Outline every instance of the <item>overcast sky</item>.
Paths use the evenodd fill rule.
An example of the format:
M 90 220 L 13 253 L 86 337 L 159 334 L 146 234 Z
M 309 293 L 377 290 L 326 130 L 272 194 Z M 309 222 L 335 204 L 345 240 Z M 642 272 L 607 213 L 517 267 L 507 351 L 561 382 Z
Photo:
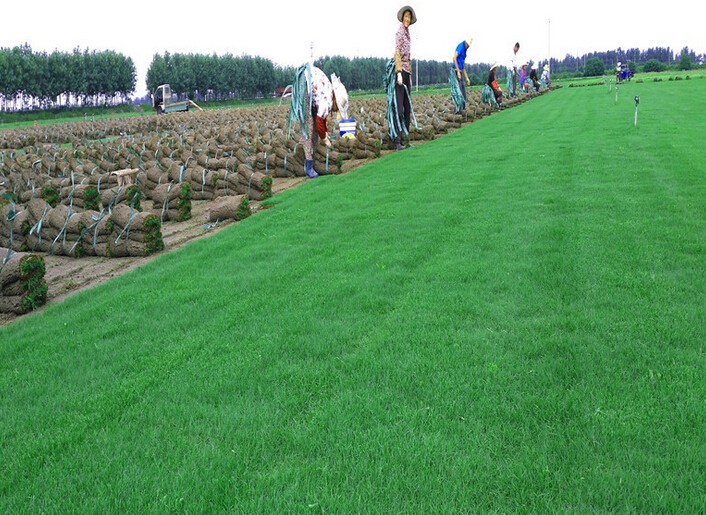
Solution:
M 262 56 L 281 66 L 296 66 L 309 60 L 313 49 L 314 58 L 329 55 L 352 57 L 391 57 L 394 49 L 394 34 L 399 24 L 396 15 L 403 2 L 384 0 L 321 1 L 315 2 L 258 0 L 250 1 L 171 2 L 154 0 L 107 2 L 80 0 L 38 0 L 27 2 L 9 0 L 1 6 L 0 47 L 7 48 L 28 43 L 34 51 L 113 50 L 133 59 L 138 73 L 137 95 L 146 94 L 145 75 L 154 54 L 179 53 Z M 411 28 L 413 58 L 450 61 L 456 44 L 470 36 L 474 37 L 467 62 L 508 62 L 515 40 L 520 42 L 522 59 L 564 58 L 567 53 L 576 56 L 589 52 L 633 48 L 670 47 L 675 53 L 685 46 L 699 53 L 706 53 L 706 8 L 699 2 L 680 0 L 665 2 L 654 8 L 642 3 L 617 0 L 571 1 L 511 1 L 462 2 L 458 0 L 415 0 L 411 3 L 419 20 Z

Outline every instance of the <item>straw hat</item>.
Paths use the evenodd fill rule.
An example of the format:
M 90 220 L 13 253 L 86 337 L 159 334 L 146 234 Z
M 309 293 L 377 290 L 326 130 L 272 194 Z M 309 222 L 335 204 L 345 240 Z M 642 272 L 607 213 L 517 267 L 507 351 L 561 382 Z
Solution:
M 349 100 L 346 88 L 340 80 L 338 76 L 335 73 L 331 75 L 331 80 L 333 88 L 335 100 L 338 107 L 338 116 L 342 119 L 347 119 L 348 117 Z
M 490 70 L 492 70 L 496 68 L 497 68 L 498 64 L 496 61 L 490 68 Z
M 407 5 L 405 6 L 404 6 L 398 11 L 397 15 L 397 19 L 401 22 L 402 22 L 404 13 L 409 10 L 411 14 L 411 20 L 410 25 L 416 23 L 417 19 L 416 14 L 414 10 L 411 6 Z
M 468 37 L 465 41 L 470 48 L 471 42 L 472 44 L 473 39 L 472 37 Z
M 549 71 L 550 69 L 548 64 L 545 64 L 543 67 L 543 71 Z
M 533 63 L 531 67 L 531 69 L 536 70 L 537 70 L 538 66 L 537 63 Z

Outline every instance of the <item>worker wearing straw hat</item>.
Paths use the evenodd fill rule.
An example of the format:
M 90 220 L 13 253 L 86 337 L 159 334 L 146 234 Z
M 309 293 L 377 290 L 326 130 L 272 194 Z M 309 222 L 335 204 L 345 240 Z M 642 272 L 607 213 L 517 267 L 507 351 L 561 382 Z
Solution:
M 498 65 L 497 61 L 490 68 L 487 82 L 488 86 L 492 89 L 494 95 L 497 103 L 500 105 L 502 101 L 502 91 L 497 81 L 496 76 L 496 72 Z
M 464 99 L 466 98 L 466 92 L 465 87 L 466 85 L 470 86 L 470 81 L 465 66 L 465 62 L 467 55 L 467 51 L 471 44 L 473 38 L 469 37 L 469 38 L 459 43 L 455 50 L 453 60 L 453 66 L 458 82 L 461 93 Z M 465 85 L 463 79 L 465 77 Z
M 407 5 L 398 10 L 397 18 L 401 23 L 396 33 L 394 58 L 396 77 L 395 93 L 398 112 L 397 127 L 395 145 L 396 150 L 404 150 L 399 135 L 402 131 L 402 123 L 408 134 L 411 120 L 411 78 L 412 74 L 411 55 L 411 37 L 408 28 L 417 21 L 416 13 L 411 6 Z
M 538 65 L 536 62 L 532 64 L 529 78 L 532 84 L 532 88 L 533 86 L 536 91 L 539 91 L 540 87 L 540 83 L 537 75 Z

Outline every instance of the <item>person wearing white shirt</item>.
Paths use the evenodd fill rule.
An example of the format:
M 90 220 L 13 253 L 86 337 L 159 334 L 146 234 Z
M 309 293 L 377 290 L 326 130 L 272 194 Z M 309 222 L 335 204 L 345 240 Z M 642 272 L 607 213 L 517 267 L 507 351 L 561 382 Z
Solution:
M 517 92 L 517 75 L 518 71 L 517 67 L 518 59 L 519 59 L 518 54 L 520 47 L 520 43 L 516 42 L 513 48 L 513 53 L 509 65 L 509 72 L 512 73 L 512 90 L 508 92 L 509 96 L 514 97 Z M 508 86 L 510 86 L 509 81 L 508 82 Z

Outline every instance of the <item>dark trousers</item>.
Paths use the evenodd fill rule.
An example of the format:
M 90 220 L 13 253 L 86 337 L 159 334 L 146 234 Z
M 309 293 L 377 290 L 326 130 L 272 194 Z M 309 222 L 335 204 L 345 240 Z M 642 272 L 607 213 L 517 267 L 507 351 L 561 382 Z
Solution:
M 412 89 L 411 80 L 411 74 L 405 71 L 402 71 L 403 86 L 396 83 L 395 87 L 398 116 L 398 134 L 402 133 L 402 127 L 404 126 L 409 133 L 411 118 L 411 108 L 410 97 Z M 406 86 L 407 90 L 406 92 L 404 86 Z
M 462 95 L 464 99 L 468 98 L 466 96 L 465 84 L 463 76 L 463 74 L 461 74 L 461 78 L 457 78 L 460 89 Z

